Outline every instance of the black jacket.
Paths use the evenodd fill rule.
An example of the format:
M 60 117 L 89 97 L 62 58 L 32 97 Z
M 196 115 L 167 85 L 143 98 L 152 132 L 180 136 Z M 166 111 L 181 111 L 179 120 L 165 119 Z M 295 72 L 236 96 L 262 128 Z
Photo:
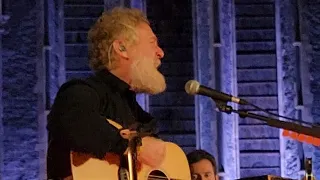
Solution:
M 70 154 L 70 150 L 80 152 L 89 153 L 101 159 L 108 152 L 113 152 L 122 155 L 128 146 L 128 141 L 121 137 L 118 130 L 106 121 L 106 117 L 122 125 L 125 129 L 132 126 L 139 127 L 140 130 L 152 132 L 156 133 L 156 123 L 153 117 L 142 109 L 137 102 L 135 93 L 129 90 L 129 85 L 107 71 L 103 70 L 93 75 L 84 81 L 71 81 L 64 84 L 60 89 L 48 116 L 48 126 L 47 124 L 48 133 L 47 175 L 49 179 L 65 177 L 71 175 Z

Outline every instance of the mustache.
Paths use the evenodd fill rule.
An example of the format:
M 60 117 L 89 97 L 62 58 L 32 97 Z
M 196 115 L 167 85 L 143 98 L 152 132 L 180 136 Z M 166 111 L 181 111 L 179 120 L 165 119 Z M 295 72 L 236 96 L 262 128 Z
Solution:
M 132 90 L 139 92 L 146 92 L 150 94 L 157 94 L 164 91 L 166 89 L 166 85 L 164 76 L 159 72 L 158 68 L 161 64 L 161 63 L 160 59 L 151 59 L 141 58 L 143 59 L 138 59 L 132 64 L 131 68 L 132 77 L 133 79 L 131 83 Z
M 162 62 L 158 59 L 154 61 L 155 67 L 158 68 L 160 67 L 162 63 L 160 63 Z

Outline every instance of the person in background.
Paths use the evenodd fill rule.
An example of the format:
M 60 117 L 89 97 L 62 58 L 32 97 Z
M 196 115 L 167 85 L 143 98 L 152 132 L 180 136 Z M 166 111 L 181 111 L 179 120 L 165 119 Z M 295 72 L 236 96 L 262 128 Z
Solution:
M 215 159 L 212 155 L 207 152 L 203 150 L 196 150 L 187 154 L 187 157 L 190 168 L 192 180 L 219 180 L 219 178 L 217 172 L 217 167 Z

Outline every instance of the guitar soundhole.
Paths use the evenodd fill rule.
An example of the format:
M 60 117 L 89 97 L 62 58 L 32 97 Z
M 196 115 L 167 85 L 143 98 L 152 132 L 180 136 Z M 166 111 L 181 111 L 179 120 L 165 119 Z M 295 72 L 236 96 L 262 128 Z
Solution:
M 167 176 L 161 171 L 159 170 L 155 170 L 151 172 L 148 177 L 148 180 L 168 180 Z

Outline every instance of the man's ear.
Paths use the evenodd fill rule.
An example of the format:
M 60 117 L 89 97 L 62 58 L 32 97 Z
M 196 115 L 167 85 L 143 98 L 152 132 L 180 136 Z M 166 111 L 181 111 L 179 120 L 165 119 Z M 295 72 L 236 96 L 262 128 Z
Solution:
M 115 40 L 112 44 L 114 51 L 120 56 L 126 58 L 128 58 L 128 55 L 127 50 L 125 45 L 122 41 L 118 40 Z

